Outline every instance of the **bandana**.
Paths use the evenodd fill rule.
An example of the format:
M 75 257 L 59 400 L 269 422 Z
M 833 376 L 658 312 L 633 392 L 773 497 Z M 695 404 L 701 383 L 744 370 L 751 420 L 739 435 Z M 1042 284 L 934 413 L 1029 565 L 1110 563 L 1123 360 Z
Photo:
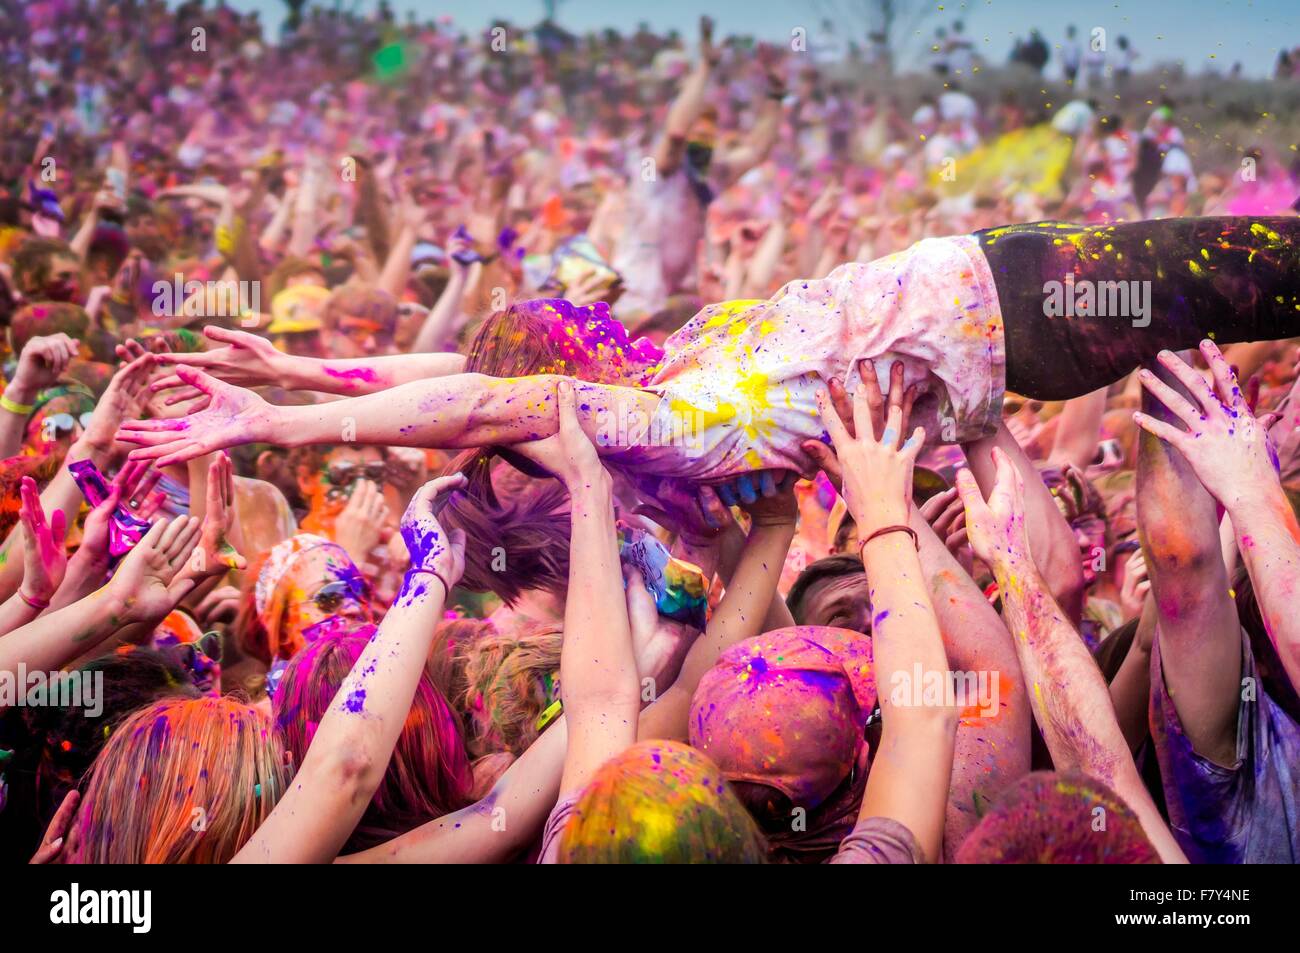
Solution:
M 323 546 L 337 546 L 333 542 L 323 537 L 310 534 L 300 533 L 277 544 L 270 552 L 258 576 L 255 586 L 255 606 L 259 617 L 263 616 L 278 586 L 300 556 Z

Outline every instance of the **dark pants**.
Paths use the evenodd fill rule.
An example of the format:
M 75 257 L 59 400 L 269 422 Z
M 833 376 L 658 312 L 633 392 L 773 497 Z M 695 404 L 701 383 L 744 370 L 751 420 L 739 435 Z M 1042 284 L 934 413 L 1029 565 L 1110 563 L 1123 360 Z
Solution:
M 1219 344 L 1300 337 L 1300 218 L 1223 217 L 1170 219 L 1090 227 L 1051 222 L 1010 226 L 976 233 L 993 274 L 1006 334 L 1007 389 L 1028 397 L 1053 401 L 1079 396 L 1119 380 L 1163 350 L 1191 348 L 1206 336 Z

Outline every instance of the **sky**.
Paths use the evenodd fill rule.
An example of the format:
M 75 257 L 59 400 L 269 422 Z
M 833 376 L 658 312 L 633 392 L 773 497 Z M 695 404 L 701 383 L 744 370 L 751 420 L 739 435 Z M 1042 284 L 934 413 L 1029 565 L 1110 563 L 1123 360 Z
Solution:
M 1300 46 L 1300 3 L 1295 0 L 1064 0 L 967 0 L 963 2 L 927 3 L 898 0 L 919 23 L 900 48 L 900 65 L 918 67 L 935 28 L 961 18 L 980 52 L 992 63 L 1004 63 L 1015 39 L 1036 26 L 1052 45 L 1063 40 L 1066 25 L 1075 24 L 1085 39 L 1096 26 L 1106 29 L 1110 47 L 1121 33 L 1141 55 L 1137 66 L 1181 60 L 1191 72 L 1214 66 L 1225 72 L 1239 61 L 1246 76 L 1269 76 L 1280 47 Z M 839 36 L 865 33 L 862 11 L 876 6 L 869 0 L 654 0 L 644 3 L 619 0 L 558 0 L 558 23 L 577 33 L 610 26 L 627 33 L 644 21 L 657 31 L 676 29 L 693 37 L 700 14 L 707 13 L 715 19 L 720 33 L 748 33 L 767 41 L 788 42 L 793 27 L 803 27 L 815 38 L 825 17 Z M 529 25 L 542 18 L 543 0 L 485 0 L 441 2 L 426 0 L 389 0 L 395 11 L 416 10 L 422 19 L 446 14 L 465 29 L 482 27 L 496 17 Z M 232 8 L 260 10 L 263 22 L 277 29 L 286 8 L 280 0 L 225 0 Z M 337 0 L 342 7 L 368 12 L 377 6 L 377 0 Z M 333 6 L 336 0 L 308 0 L 314 6 Z

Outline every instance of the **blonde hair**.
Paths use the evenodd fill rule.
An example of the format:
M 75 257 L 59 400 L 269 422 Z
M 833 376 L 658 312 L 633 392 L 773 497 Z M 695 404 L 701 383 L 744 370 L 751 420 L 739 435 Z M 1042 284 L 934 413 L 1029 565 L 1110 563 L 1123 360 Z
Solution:
M 532 624 L 515 633 L 486 632 L 463 649 L 465 689 L 456 706 L 467 715 L 469 728 L 467 746 L 475 759 L 502 750 L 519 756 L 539 735 L 538 718 L 558 696 L 558 677 L 563 630 L 557 625 Z
M 283 748 L 266 715 L 229 697 L 168 700 L 137 711 L 119 725 L 92 765 L 77 821 L 79 838 L 76 860 L 83 863 L 227 863 L 268 816 L 285 789 L 288 775 Z

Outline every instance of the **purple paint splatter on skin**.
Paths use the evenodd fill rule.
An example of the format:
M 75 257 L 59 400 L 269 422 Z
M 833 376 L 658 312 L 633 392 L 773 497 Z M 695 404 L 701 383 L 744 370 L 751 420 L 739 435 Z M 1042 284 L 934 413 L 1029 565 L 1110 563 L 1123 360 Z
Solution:
M 889 610 L 883 610 L 875 615 L 872 620 L 872 625 L 873 629 L 880 626 L 889 615 Z
M 344 706 L 345 710 L 351 713 L 359 713 L 364 711 L 366 692 L 364 688 L 355 688 L 344 701 Z

